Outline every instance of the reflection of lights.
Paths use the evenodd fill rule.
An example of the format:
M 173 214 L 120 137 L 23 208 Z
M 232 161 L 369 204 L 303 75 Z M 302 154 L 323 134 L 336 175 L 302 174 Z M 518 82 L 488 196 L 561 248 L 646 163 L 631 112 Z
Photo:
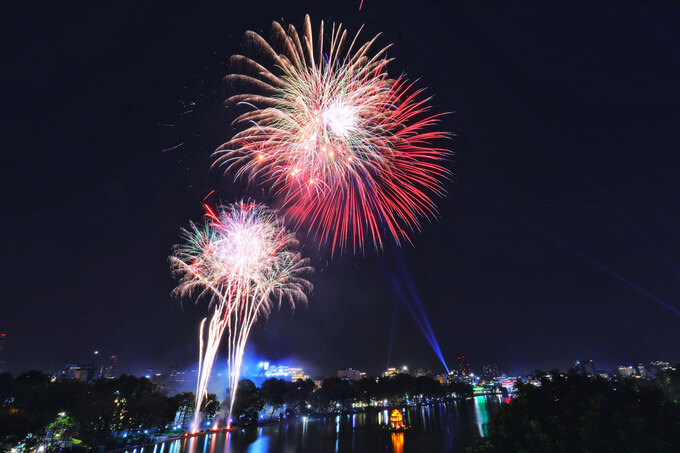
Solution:
M 476 420 L 479 431 L 481 437 L 486 437 L 488 434 L 488 426 L 489 418 L 486 405 L 486 400 L 484 396 L 478 396 L 474 398 L 474 403 Z
M 393 448 L 393 452 L 396 453 L 403 453 L 404 445 L 404 433 L 402 432 L 400 433 L 392 433 L 391 437 Z

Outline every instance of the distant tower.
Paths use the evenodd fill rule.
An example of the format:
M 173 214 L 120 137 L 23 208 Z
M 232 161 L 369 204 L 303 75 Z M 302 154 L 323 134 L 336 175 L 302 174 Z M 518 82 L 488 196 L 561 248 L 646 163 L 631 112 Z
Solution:
M 496 364 L 488 364 L 483 366 L 482 371 L 482 378 L 486 381 L 493 381 L 497 379 L 499 375 L 499 373 L 498 368 Z
M 593 375 L 597 375 L 597 372 L 594 361 L 589 359 L 590 360 L 582 360 L 576 361 L 573 367 L 579 374 Z
M 0 353 L 1 355 L 4 344 L 6 340 L 6 334 L 2 333 L 0 333 Z M 0 369 L 2 368 L 3 364 L 2 360 L 0 360 Z
M 119 370 L 118 369 L 118 360 L 117 355 L 112 355 L 110 358 L 110 373 L 111 377 L 118 377 Z
M 118 360 L 116 355 L 112 355 L 108 364 L 103 369 L 102 377 L 109 378 L 114 378 L 118 377 Z
M 461 375 L 466 376 L 467 376 L 471 373 L 471 369 L 470 364 L 466 356 L 462 355 L 457 357 L 458 363 L 458 371 Z

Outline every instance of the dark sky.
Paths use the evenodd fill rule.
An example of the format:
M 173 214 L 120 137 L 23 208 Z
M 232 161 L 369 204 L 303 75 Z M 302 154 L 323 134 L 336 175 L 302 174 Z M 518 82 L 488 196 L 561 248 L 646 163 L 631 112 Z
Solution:
M 402 252 L 446 361 L 452 366 L 458 354 L 467 354 L 474 369 L 489 361 L 510 372 L 566 366 L 580 358 L 593 358 L 600 368 L 661 359 L 680 362 L 680 17 L 679 4 L 644 2 L 519 2 L 514 6 L 481 2 L 443 6 L 433 2 L 365 1 L 361 12 L 358 2 L 223 2 L 223 7 L 110 2 L 102 4 L 6 4 L 0 21 L 2 184 L 0 332 L 8 334 L 1 358 L 11 372 L 33 367 L 54 369 L 86 358 L 93 349 L 119 356 L 124 369 L 136 371 L 148 366 L 189 365 L 197 358 L 197 324 L 207 307 L 174 299 L 167 258 L 182 226 L 201 217 L 201 199 L 216 188 L 211 200 L 233 201 L 245 193 L 226 178 L 209 170 L 210 154 L 229 134 L 230 111 L 221 107 L 228 56 L 243 50 L 243 33 L 249 29 L 266 32 L 274 18 L 301 25 L 306 11 L 317 21 L 340 21 L 354 31 L 365 22 L 366 36 L 383 31 L 382 44 L 394 43 L 392 73 L 405 73 L 430 89 L 437 110 L 451 112 L 441 126 L 457 135 L 449 144 L 455 152 L 447 197 L 439 201 L 440 217 L 413 235 L 413 245 Z M 293 358 L 319 374 L 350 366 L 378 373 L 386 364 L 395 297 L 383 270 L 394 265 L 395 251 L 332 259 L 310 245 L 305 249 L 317 269 L 309 306 L 274 313 L 249 340 L 255 348 L 272 359 Z M 441 364 L 404 307 L 398 309 L 391 364 L 442 370 Z

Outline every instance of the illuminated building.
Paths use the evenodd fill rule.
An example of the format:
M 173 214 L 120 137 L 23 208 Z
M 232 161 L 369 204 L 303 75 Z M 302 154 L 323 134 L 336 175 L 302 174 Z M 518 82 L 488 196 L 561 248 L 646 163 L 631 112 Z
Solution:
M 337 377 L 343 379 L 357 381 L 367 376 L 365 372 L 361 372 L 352 368 L 348 368 L 346 369 L 341 369 L 337 370 Z
M 433 374 L 429 371 L 426 371 L 422 368 L 418 368 L 415 372 L 415 377 L 427 376 L 431 376 Z
M 593 375 L 597 375 L 597 371 L 593 360 L 577 360 L 573 366 L 576 372 L 580 374 Z
M 114 356 L 110 356 L 109 362 L 106 366 L 102 367 L 101 377 L 105 378 L 109 378 L 110 379 L 118 377 L 118 359 L 116 355 L 112 355 Z
M 452 382 L 454 381 L 450 379 L 452 375 L 448 374 L 441 374 L 443 375 L 439 375 L 435 376 L 435 378 L 439 383 L 443 385 L 447 385 Z
M 501 380 L 500 385 L 504 388 L 510 392 L 514 391 L 514 387 L 517 379 L 513 377 L 505 377 L 505 379 Z
M 499 375 L 498 368 L 496 364 L 488 364 L 483 366 L 482 371 L 482 376 L 481 374 L 482 379 L 488 382 L 496 381 Z
M 3 347 L 6 340 L 6 334 L 2 333 L 0 333 L 0 354 L 2 351 Z M 3 363 L 4 362 L 0 361 L 0 370 L 2 367 Z
M 72 365 L 68 365 L 65 369 L 59 372 L 56 377 L 57 380 L 74 380 L 86 382 L 92 382 L 95 378 L 95 370 L 93 366 L 81 366 L 73 364 Z
M 655 376 L 662 372 L 666 370 L 671 369 L 669 362 L 663 361 L 654 361 L 649 363 L 649 373 L 651 376 Z
M 305 374 L 303 369 L 301 368 L 290 368 L 289 371 L 290 369 L 291 382 L 295 382 L 299 380 L 305 380 L 309 379 L 309 376 Z
M 254 377 L 274 378 L 288 380 L 294 382 L 300 380 L 309 379 L 302 368 L 292 367 L 284 365 L 273 365 L 268 362 L 264 361 L 259 363 L 260 373 Z
M 664 370 L 670 368 L 670 366 L 669 362 L 665 361 L 653 361 L 655 362 L 650 362 L 650 367 L 659 369 Z M 1 345 L 0 348 L 1 350 Z
M 399 374 L 400 370 L 396 368 L 389 368 L 384 372 L 382 373 L 382 377 L 391 377 L 396 375 Z
M 635 371 L 634 367 L 630 366 L 626 366 L 620 365 L 618 368 L 618 374 L 622 377 L 630 377 L 634 375 Z

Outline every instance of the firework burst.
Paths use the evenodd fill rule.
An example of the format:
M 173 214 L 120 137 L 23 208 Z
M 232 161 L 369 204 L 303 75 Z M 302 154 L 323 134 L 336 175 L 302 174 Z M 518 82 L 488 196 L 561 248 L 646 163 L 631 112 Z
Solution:
M 403 78 L 389 78 L 386 68 L 391 59 L 386 57 L 388 46 L 373 53 L 372 48 L 378 36 L 363 44 L 359 42 L 360 31 L 351 39 L 341 25 L 332 25 L 329 38 L 325 35 L 323 21 L 315 41 L 310 20 L 307 15 L 302 36 L 291 24 L 287 30 L 274 21 L 272 45 L 255 32 L 247 32 L 246 36 L 260 52 L 262 64 L 246 56 L 235 56 L 231 59 L 242 68 L 242 72 L 226 76 L 231 85 L 243 86 L 248 92 L 230 97 L 226 102 L 249 105 L 249 110 L 236 118 L 235 123 L 244 128 L 218 149 L 215 165 L 221 165 L 239 177 L 270 186 L 297 228 L 305 224 L 310 232 L 324 242 L 330 243 L 333 251 L 350 247 L 355 251 L 371 244 L 380 249 L 385 236 L 389 235 L 397 241 L 408 240 L 410 232 L 420 228 L 420 221 L 437 212 L 431 195 L 444 195 L 442 181 L 448 173 L 442 163 L 450 152 L 434 144 L 449 135 L 436 129 L 440 115 L 430 113 L 429 98 Z
M 179 296 L 194 296 L 208 299 L 213 310 L 206 333 L 205 325 L 207 318 L 202 321 L 199 332 L 200 348 L 194 429 L 198 429 L 201 403 L 205 399 L 209 377 L 223 336 L 227 331 L 230 399 L 229 423 L 239 380 L 244 350 L 251 328 L 259 317 L 268 315 L 273 307 L 287 301 L 294 308 L 297 302 L 305 302 L 312 285 L 301 276 L 312 270 L 297 250 L 298 244 L 293 234 L 288 231 L 274 213 L 262 205 L 241 202 L 214 210 L 206 206 L 206 220 L 202 226 L 191 224 L 190 229 L 183 231 L 185 242 L 176 246 L 170 259 L 173 270 L 180 279 L 174 293 Z

